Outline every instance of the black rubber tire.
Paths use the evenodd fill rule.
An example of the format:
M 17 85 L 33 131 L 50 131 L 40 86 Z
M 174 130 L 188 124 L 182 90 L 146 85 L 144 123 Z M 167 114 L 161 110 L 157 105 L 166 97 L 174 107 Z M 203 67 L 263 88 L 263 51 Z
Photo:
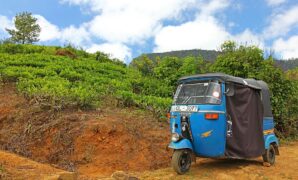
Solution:
M 175 150 L 172 157 L 172 161 L 171 163 L 173 168 L 177 173 L 178 174 L 182 175 L 189 171 L 191 164 L 192 157 L 191 156 L 191 151 L 187 149 L 182 149 L 180 150 Z
M 269 145 L 271 146 L 267 149 L 266 150 L 264 155 L 263 156 L 263 161 L 269 163 L 271 164 L 269 165 L 274 165 L 275 163 L 275 156 L 276 154 L 275 149 L 273 145 Z

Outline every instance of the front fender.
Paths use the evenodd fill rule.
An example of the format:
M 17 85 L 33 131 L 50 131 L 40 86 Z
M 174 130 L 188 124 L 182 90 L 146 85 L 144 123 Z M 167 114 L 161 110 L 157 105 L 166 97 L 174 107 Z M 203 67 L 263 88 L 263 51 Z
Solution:
M 268 149 L 269 148 L 271 143 L 276 143 L 277 147 L 279 144 L 277 137 L 273 134 L 270 135 L 266 136 L 265 137 L 265 149 Z
M 169 144 L 169 148 L 176 149 L 191 149 L 193 152 L 193 147 L 190 141 L 191 140 L 185 139 L 183 139 L 177 142 L 172 142 Z

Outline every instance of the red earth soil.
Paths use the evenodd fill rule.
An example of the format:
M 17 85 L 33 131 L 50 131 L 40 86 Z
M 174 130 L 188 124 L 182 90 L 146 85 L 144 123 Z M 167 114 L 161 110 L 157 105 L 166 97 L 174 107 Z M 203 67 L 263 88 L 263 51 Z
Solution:
M 170 161 L 171 152 L 166 148 L 169 141 L 170 134 L 167 122 L 160 122 L 150 113 L 134 108 L 121 108 L 111 104 L 104 104 L 101 109 L 93 110 L 88 110 L 70 109 L 59 111 L 41 108 L 34 100 L 28 101 L 23 96 L 18 94 L 14 84 L 7 84 L 0 86 L 0 149 L 12 152 L 32 159 L 39 162 L 48 163 L 63 169 L 76 172 L 83 177 L 87 175 L 89 178 L 109 175 L 113 172 L 119 170 L 134 172 L 141 172 L 147 170 L 152 170 L 168 166 Z

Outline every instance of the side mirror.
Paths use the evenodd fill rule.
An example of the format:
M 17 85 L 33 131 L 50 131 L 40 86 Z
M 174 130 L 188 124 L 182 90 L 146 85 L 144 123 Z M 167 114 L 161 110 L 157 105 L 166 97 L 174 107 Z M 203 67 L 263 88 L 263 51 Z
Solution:
M 235 94 L 235 90 L 234 85 L 233 83 L 226 83 L 225 90 L 226 97 L 227 96 L 233 96 Z

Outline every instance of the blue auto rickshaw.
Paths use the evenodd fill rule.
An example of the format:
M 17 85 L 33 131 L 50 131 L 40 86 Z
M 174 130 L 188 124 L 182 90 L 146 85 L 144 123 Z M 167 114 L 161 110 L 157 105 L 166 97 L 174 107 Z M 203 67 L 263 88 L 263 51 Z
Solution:
M 179 78 L 178 85 L 170 112 L 170 124 L 172 135 L 171 142 L 169 146 L 174 150 L 172 158 L 172 165 L 175 171 L 179 174 L 183 174 L 189 170 L 193 157 L 232 158 L 242 159 L 253 158 L 263 156 L 263 161 L 273 165 L 275 162 L 275 155 L 279 155 L 278 144 L 278 140 L 274 133 L 274 125 L 270 102 L 270 96 L 267 84 L 263 81 L 252 79 L 245 79 L 220 73 L 212 73 L 208 74 L 201 74 Z

